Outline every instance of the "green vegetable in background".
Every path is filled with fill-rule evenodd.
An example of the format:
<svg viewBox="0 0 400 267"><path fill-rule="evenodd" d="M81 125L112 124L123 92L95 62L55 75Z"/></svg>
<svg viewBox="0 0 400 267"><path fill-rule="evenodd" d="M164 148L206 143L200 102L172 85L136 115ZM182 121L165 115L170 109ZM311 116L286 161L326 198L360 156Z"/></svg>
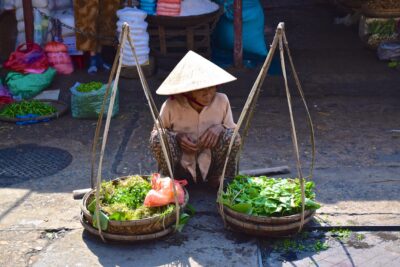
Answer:
<svg viewBox="0 0 400 267"><path fill-rule="evenodd" d="M40 116L44 116L52 114L58 111L57 110L56 108L48 104L41 102L37 100L31 100L29 101L23 101L9 104L1 111L0 112L0 116L11 118L16 118L17 116L21 116L29 114L32 114Z"/></svg>
<svg viewBox="0 0 400 267"><path fill-rule="evenodd" d="M253 177L243 176L239 175L229 184L220 201L226 206L238 212L258 216L286 216L300 213L301 209L301 192L299 179L294 179L270 178L265 176ZM321 206L314 201L315 197L314 188L314 183L310 181L305 183L305 210L315 210Z"/></svg>
<svg viewBox="0 0 400 267"><path fill-rule="evenodd" d="M104 85L100 82L95 82L94 81L87 83L83 83L78 86L76 90L80 92L89 92L98 90Z"/></svg>
<svg viewBox="0 0 400 267"><path fill-rule="evenodd" d="M396 33L396 22L394 19L390 19L386 21L378 21L378 20L370 22L368 25L368 30L371 35L376 34L380 36L390 36Z"/></svg>

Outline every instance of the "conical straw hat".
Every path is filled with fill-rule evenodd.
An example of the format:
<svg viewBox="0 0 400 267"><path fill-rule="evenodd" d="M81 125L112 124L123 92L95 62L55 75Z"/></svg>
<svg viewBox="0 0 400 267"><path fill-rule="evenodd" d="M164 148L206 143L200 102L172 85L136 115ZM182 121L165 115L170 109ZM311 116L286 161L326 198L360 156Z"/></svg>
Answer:
<svg viewBox="0 0 400 267"><path fill-rule="evenodd" d="M178 94L201 89L226 83L236 80L236 78L218 66L194 52L190 50L177 65L161 85L156 92L158 95L171 95Z"/></svg>

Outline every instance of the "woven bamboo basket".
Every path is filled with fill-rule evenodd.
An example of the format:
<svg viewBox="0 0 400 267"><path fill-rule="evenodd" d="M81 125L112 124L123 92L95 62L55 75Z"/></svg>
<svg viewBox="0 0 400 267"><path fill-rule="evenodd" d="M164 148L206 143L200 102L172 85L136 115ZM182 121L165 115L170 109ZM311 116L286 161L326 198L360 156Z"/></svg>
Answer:
<svg viewBox="0 0 400 267"><path fill-rule="evenodd" d="M0 117L0 121L11 122L13 123L18 122L22 122L35 120L36 121L40 121L48 119L55 119L60 117L65 114L68 110L68 105L65 103L61 101L57 100L44 99L42 100L37 100L43 103L48 104L54 107L57 111L54 113L49 115L41 116L33 118L28 118L24 119L20 118L12 118L1 116ZM1 104L0 109L1 110L7 106L8 105L2 105Z"/></svg>
<svg viewBox="0 0 400 267"><path fill-rule="evenodd" d="M300 214L278 217L256 216L249 215L237 212L225 206L224 207L224 216L228 226L237 231L246 233L251 235L276 237L289 236L298 232L300 226L301 216ZM316 211L306 210L305 213L304 224L308 223L313 217Z"/></svg>
<svg viewBox="0 0 400 267"><path fill-rule="evenodd" d="M369 7L367 4L363 4L361 9L363 14L368 17L379 18L391 18L400 17L400 8L384 9L378 9Z"/></svg>
<svg viewBox="0 0 400 267"><path fill-rule="evenodd" d="M339 2L343 7L353 9L360 9L362 5L366 0L340 0Z"/></svg>
<svg viewBox="0 0 400 267"><path fill-rule="evenodd" d="M138 235L147 235L162 232L171 227L176 221L176 214L174 209L173 211L164 217L156 216L149 218L138 220L120 221L116 221L110 220L108 224L108 229L103 232L110 234ZM92 216L87 208L88 206L95 197L95 190L92 190L84 195L81 205L81 210L83 218L83 222L91 227L93 220ZM185 189L185 201L181 208L184 208L187 204L189 200L189 196L187 191ZM117 184L120 180L128 178L126 177L120 177L112 181ZM148 178L148 176L143 176L141 177ZM87 225L82 225L86 228Z"/></svg>
<svg viewBox="0 0 400 267"><path fill-rule="evenodd" d="M171 225L170 227L162 230L161 231L148 234L133 235L129 234L114 234L106 232L102 232L103 237L108 240L118 241L131 242L145 241L150 240L154 240L163 237L167 235L173 231L173 227ZM98 230L99 229L94 228L91 223L88 222L83 215L83 213L81 213L80 220L85 230L86 230L90 233L97 236L100 236Z"/></svg>

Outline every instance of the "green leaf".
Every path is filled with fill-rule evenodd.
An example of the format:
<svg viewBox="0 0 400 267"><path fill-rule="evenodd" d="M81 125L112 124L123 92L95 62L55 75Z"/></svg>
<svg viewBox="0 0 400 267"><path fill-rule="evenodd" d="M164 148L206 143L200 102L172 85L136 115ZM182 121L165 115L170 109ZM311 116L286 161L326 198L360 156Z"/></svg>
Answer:
<svg viewBox="0 0 400 267"><path fill-rule="evenodd" d="M113 213L109 216L109 220L121 221L125 221L127 220L127 216L125 212L115 212Z"/></svg>
<svg viewBox="0 0 400 267"><path fill-rule="evenodd" d="M188 204L187 203L186 207L188 214L191 216L195 215L196 211L194 207L192 205Z"/></svg>
<svg viewBox="0 0 400 267"><path fill-rule="evenodd" d="M88 208L87 206L89 212L93 215L95 211L96 207L96 203L95 198L88 206Z"/></svg>
<svg viewBox="0 0 400 267"><path fill-rule="evenodd" d="M305 201L305 205L306 209L310 209L315 210L321 207L321 205L310 199L306 198Z"/></svg>
<svg viewBox="0 0 400 267"><path fill-rule="evenodd" d="M108 216L101 211L100 210L99 216L100 222L100 226L101 230L107 230L108 226L109 220ZM97 214L95 210L93 217L93 227L98 228L97 216L95 215Z"/></svg>
<svg viewBox="0 0 400 267"><path fill-rule="evenodd" d="M232 207L231 208L236 211L242 213L247 214L251 214L252 209L252 205L249 203L237 203L239 204L232 205Z"/></svg>
<svg viewBox="0 0 400 267"><path fill-rule="evenodd" d="M259 194L258 190L257 190L254 188L249 188L248 192L250 197L252 198L256 198Z"/></svg>
<svg viewBox="0 0 400 267"><path fill-rule="evenodd" d="M177 231L180 232L182 231L184 227L188 222L191 217L189 214L185 213L181 213L179 219L179 224L174 226Z"/></svg>

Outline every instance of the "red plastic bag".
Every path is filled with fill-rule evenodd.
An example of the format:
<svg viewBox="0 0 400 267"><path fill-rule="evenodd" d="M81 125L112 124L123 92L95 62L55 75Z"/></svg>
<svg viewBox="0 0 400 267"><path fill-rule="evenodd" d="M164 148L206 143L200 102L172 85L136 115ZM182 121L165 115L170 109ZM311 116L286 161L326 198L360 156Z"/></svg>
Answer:
<svg viewBox="0 0 400 267"><path fill-rule="evenodd" d="M144 201L144 205L148 207L153 207L164 206L175 202L173 187L173 181L170 177L165 178L161 178L159 173L154 173L151 182L152 188L146 196ZM182 186L186 185L188 181L184 180L178 181L174 179L176 191L179 204L184 204L185 193Z"/></svg>
<svg viewBox="0 0 400 267"><path fill-rule="evenodd" d="M8 59L4 64L4 67L11 70L25 74L30 73L35 73L37 74L42 73L47 70L49 66L47 58L43 50L38 44L34 43L29 43L25 44L22 44L17 47L16 51L13 52Z"/></svg>

